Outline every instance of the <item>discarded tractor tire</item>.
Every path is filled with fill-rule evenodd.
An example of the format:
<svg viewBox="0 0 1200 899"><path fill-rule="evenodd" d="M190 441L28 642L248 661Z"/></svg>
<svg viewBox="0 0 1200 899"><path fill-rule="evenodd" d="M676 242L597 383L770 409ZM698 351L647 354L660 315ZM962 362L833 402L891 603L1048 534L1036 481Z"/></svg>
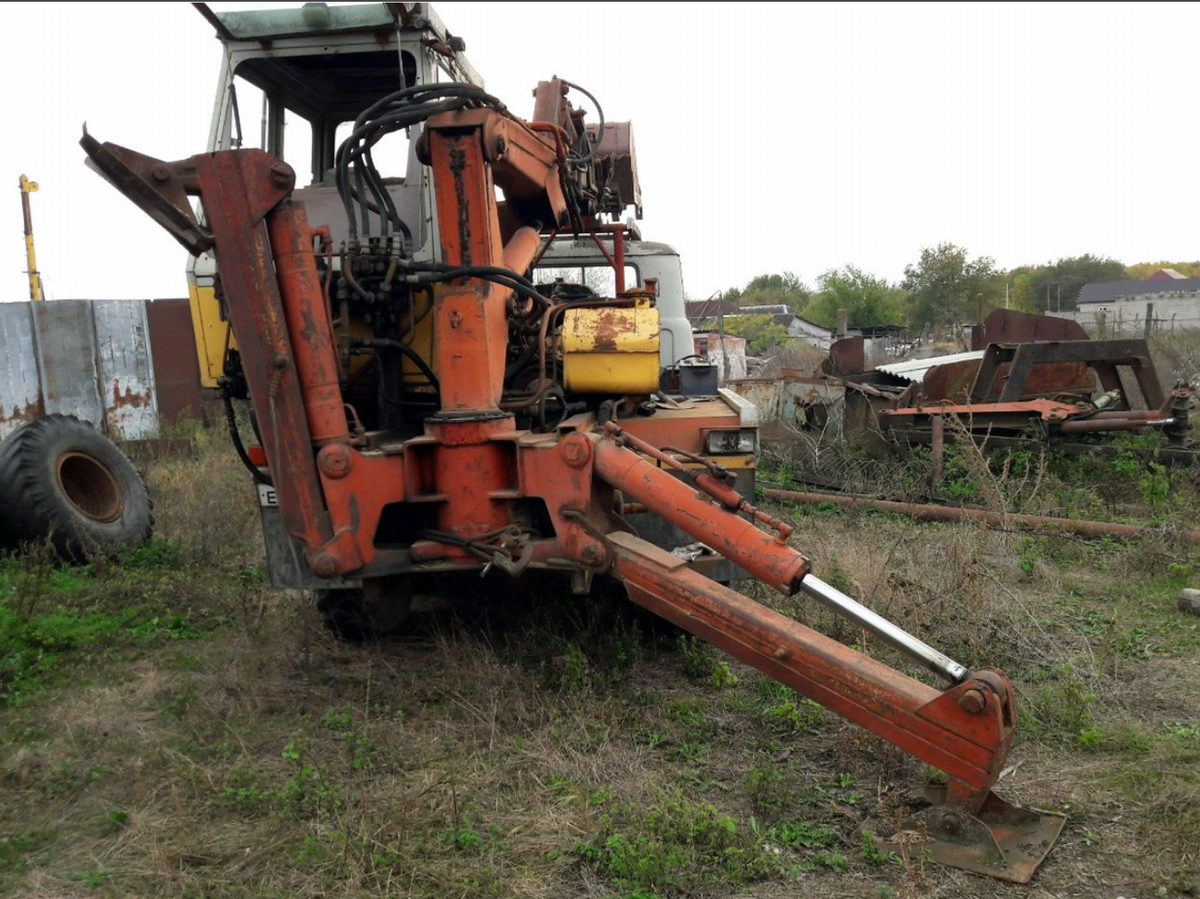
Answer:
<svg viewBox="0 0 1200 899"><path fill-rule="evenodd" d="M352 642L359 642L393 636L399 633L410 612L412 601L411 585L407 579L376 579L367 581L362 588L341 588L318 591L317 606L329 631L338 638Z"/></svg>
<svg viewBox="0 0 1200 899"><path fill-rule="evenodd" d="M26 423L0 444L0 534L9 545L49 540L61 560L80 562L94 554L144 544L151 535L153 523L152 509L145 485L133 465L114 443L87 423L72 416L54 414Z"/></svg>

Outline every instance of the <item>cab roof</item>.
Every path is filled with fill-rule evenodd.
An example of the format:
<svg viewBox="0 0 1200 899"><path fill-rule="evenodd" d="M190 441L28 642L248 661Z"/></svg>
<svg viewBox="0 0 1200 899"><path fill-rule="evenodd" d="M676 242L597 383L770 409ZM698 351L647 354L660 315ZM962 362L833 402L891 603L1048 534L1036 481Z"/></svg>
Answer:
<svg viewBox="0 0 1200 899"><path fill-rule="evenodd" d="M220 40L225 44L254 41L262 43L301 37L389 32L426 33L429 48L443 57L460 79L483 87L483 80L465 58L465 42L451 34L430 4L393 2L331 6L320 1L297 7L238 11L215 11L205 3L195 3L196 8L215 29Z"/></svg>

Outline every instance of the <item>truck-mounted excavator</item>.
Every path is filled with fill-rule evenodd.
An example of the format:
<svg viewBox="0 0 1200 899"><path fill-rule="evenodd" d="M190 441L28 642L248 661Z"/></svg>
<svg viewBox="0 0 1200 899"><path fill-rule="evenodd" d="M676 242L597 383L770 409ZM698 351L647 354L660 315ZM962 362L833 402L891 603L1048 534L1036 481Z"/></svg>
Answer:
<svg viewBox="0 0 1200 899"><path fill-rule="evenodd" d="M473 572L489 578L564 578L582 594L599 578L621 583L633 602L736 657L946 774L905 828L922 834L934 860L1013 881L1028 881L1061 831L1064 816L1012 806L991 792L1008 758L1017 722L1013 685L1000 670L963 666L817 577L793 542L793 527L754 506L721 456L737 456L742 435L734 405L672 397L662 387L660 296L651 280L626 285L615 253L623 228L612 221L640 202L629 128L587 124L566 81L554 77L537 85L532 119L520 119L473 75L462 49L425 3L211 14L226 43L234 77L239 52L251 63L244 72L311 114L318 190L298 188L295 168L268 148L218 147L183 160L163 161L84 134L82 144L93 166L199 259L214 259L211 302L227 329L217 374L225 391L250 398L259 442L243 460L278 505L267 533L269 554L287 570L276 582L355 597L379 619L402 610L418 579ZM942 686L910 676L753 601L712 576L715 556L786 596L803 595L831 609L930 672ZM573 284L536 282L538 262L557 238L612 246L615 288L607 297ZM339 79L334 50L367 33L380 67L399 73L400 86L380 93L371 78ZM384 140L406 133L414 161L403 183L385 177L377 166ZM696 552L673 551L648 539L638 517L688 535ZM273 49L288 36L309 48L307 55L274 57ZM327 76L324 91L301 91L305 73ZM436 81L439 66L454 80Z"/></svg>

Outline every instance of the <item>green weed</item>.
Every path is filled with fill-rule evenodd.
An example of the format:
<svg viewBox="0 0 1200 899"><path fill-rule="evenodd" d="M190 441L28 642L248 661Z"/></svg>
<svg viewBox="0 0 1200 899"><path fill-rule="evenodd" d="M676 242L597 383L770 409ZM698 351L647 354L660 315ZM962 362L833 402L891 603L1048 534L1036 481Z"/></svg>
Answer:
<svg viewBox="0 0 1200 899"><path fill-rule="evenodd" d="M661 798L644 811L626 805L603 817L599 832L590 840L576 844L572 851L577 858L611 877L626 894L692 896L702 887L711 890L715 884L734 887L761 880L778 870L778 861L755 839L751 830L739 827L736 821L709 804L695 803L678 793Z"/></svg>
<svg viewBox="0 0 1200 899"><path fill-rule="evenodd" d="M812 859L812 865L817 868L839 871L839 872L848 870L849 866L849 862L844 855L834 849L816 854Z"/></svg>
<svg viewBox="0 0 1200 899"><path fill-rule="evenodd" d="M112 876L110 872L98 871L91 871L87 872L80 872L73 875L71 879L88 887L97 888L104 886Z"/></svg>
<svg viewBox="0 0 1200 899"><path fill-rule="evenodd" d="M869 865L878 867L899 861L898 856L893 852L881 850L875 835L869 831L863 831L862 838L861 855L864 861Z"/></svg>
<svg viewBox="0 0 1200 899"><path fill-rule="evenodd" d="M676 701L669 705L665 713L668 719L681 725L688 730L694 732L707 732L711 730L711 723L707 716L707 704L703 699L689 698Z"/></svg>
<svg viewBox="0 0 1200 899"><path fill-rule="evenodd" d="M110 833L114 833L124 829L130 824L130 817L129 813L121 809L111 809L106 818L106 828Z"/></svg>
<svg viewBox="0 0 1200 899"><path fill-rule="evenodd" d="M825 710L820 704L805 698L794 701L787 701L764 709L762 715L765 722L778 734L813 733L823 717Z"/></svg>
<svg viewBox="0 0 1200 899"><path fill-rule="evenodd" d="M279 796L278 791L260 784L257 774L251 769L240 767L230 772L221 794L222 802L228 809L249 815L258 814L270 805Z"/></svg>
<svg viewBox="0 0 1200 899"><path fill-rule="evenodd" d="M9 836L0 837L0 872L18 871L29 864L28 857L51 844L57 838L57 832L52 830L43 830L16 834Z"/></svg>
<svg viewBox="0 0 1200 899"><path fill-rule="evenodd" d="M771 828L768 832L768 838L786 847L794 849L824 849L832 845L836 837L835 833L828 828L801 820Z"/></svg>
<svg viewBox="0 0 1200 899"><path fill-rule="evenodd" d="M1043 687L1018 706L1023 728L1027 734L1044 742L1074 742L1093 725L1092 706L1096 698L1087 685L1075 675L1071 666L1067 665L1052 670L1043 675L1054 682Z"/></svg>
<svg viewBox="0 0 1200 899"><path fill-rule="evenodd" d="M796 788L782 766L769 764L753 768L747 772L744 783L747 796L753 811L768 818L775 816L794 805L797 797Z"/></svg>
<svg viewBox="0 0 1200 899"><path fill-rule="evenodd" d="M178 568L174 548L158 540L124 558L110 561L101 566L52 566L35 552L0 560L0 703L21 704L36 689L53 680L67 661L102 649L146 645L165 639L191 639L202 635L189 616L171 607L181 598L180 584L188 579L188 572Z"/></svg>
<svg viewBox="0 0 1200 899"><path fill-rule="evenodd" d="M697 682L710 681L714 676L721 661L719 651L709 644L698 638L688 635L681 635L677 640L676 644L684 674L690 679Z"/></svg>

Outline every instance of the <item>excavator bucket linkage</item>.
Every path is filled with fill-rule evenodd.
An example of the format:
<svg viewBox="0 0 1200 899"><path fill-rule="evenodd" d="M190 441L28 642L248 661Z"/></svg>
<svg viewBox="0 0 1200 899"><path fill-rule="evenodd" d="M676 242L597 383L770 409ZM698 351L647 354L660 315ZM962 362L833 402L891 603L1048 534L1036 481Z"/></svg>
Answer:
<svg viewBox="0 0 1200 899"><path fill-rule="evenodd" d="M309 227L303 206L290 198L295 176L289 166L259 151L219 151L169 164L84 135L83 146L96 168L191 251L213 250L285 526L316 576L370 578L407 571L478 570L486 564L514 574L529 567L572 570L581 586L600 573L621 580L634 601L945 773L947 781L895 836L897 845L922 840L935 861L1016 882L1028 882L1063 828L1064 816L1010 806L990 792L1005 765L1017 721L1012 684L1000 670L968 669L814 576L808 560L788 544L791 528L756 508L731 488L731 474L700 456L646 444L611 422L599 427L591 413L573 416L547 435L516 430L513 416L495 408L504 362L506 289L465 278L445 288L434 300L440 350L455 363L441 369L441 412L424 419L425 434L398 443L385 433L350 440L326 305L317 276L313 241L329 233ZM462 264L466 257L519 272L527 270L538 245L537 230L525 227L500 244L490 171L499 187L557 183L554 167L562 162L532 130L506 120L509 146L529 146L521 167L487 163L479 135L497 123L494 113L431 119L426 133L442 221L463 225L442 243L450 262ZM850 620L950 683L942 691L837 642L707 578L680 558L637 537L617 511L627 503L651 511L786 596L802 593ZM440 531L391 556L374 541L383 507L423 504L437 511ZM512 504L532 498L546 505L554 533L515 529ZM187 196L200 196L205 220L195 217ZM452 172L439 174L447 159L459 160Z"/></svg>

